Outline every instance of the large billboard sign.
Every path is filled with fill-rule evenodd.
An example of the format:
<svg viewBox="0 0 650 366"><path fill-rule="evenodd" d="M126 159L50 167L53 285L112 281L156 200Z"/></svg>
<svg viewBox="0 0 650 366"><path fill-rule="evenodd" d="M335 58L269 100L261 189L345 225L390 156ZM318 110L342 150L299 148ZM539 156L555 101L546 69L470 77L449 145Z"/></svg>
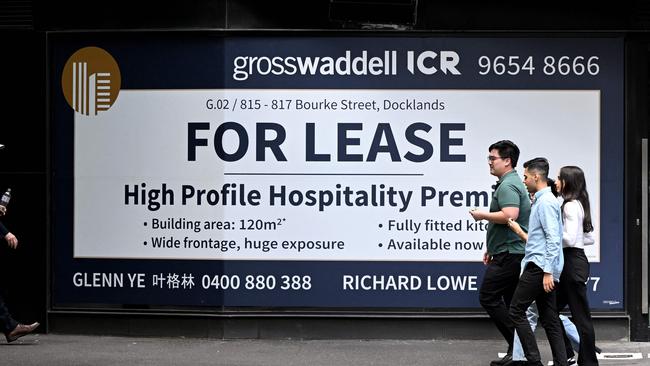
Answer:
<svg viewBox="0 0 650 366"><path fill-rule="evenodd" d="M490 175L486 159L489 145L506 138L520 146L519 175L524 161L542 155L550 160L552 177L563 165L578 165L586 172L598 242L585 250L592 264L589 286L592 308L612 310L623 308L622 160L623 92L622 40L617 38L561 39L527 38L266 38L175 35L76 37L60 34L51 38L51 116L53 128L55 218L53 256L54 304L143 304L173 306L312 308L398 308L402 310L478 308L478 291L482 278L487 222L475 222L469 214L472 208L488 209L496 178Z"/></svg>

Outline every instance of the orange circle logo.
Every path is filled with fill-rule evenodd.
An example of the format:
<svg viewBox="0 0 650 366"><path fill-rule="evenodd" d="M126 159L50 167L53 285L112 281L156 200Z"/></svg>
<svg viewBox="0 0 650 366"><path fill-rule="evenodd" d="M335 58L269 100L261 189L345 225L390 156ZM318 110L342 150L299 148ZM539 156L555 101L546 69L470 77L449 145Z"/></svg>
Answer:
<svg viewBox="0 0 650 366"><path fill-rule="evenodd" d="M98 47L86 47L77 51L69 58L64 67L62 75L62 87L65 98L69 105L77 112L88 116L92 116L109 109L116 102L121 86L121 76L118 64L108 52Z"/></svg>

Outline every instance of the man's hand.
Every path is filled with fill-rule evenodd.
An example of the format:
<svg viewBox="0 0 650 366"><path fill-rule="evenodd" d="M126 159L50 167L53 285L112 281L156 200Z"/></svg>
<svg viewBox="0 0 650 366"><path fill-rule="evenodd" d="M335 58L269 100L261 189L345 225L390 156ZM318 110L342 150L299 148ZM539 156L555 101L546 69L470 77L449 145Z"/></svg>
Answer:
<svg viewBox="0 0 650 366"><path fill-rule="evenodd" d="M544 273L543 281L543 285L545 292L549 293L554 290L555 285L552 274L548 273Z"/></svg>
<svg viewBox="0 0 650 366"><path fill-rule="evenodd" d="M470 215L472 216L475 221L483 220L485 217L484 212L477 209L474 209L469 211Z"/></svg>
<svg viewBox="0 0 650 366"><path fill-rule="evenodd" d="M13 233L9 233L5 235L5 239L7 242L9 247L13 249L16 249L18 245L18 240L15 235L11 234Z"/></svg>
<svg viewBox="0 0 650 366"><path fill-rule="evenodd" d="M6 212L6 207L4 206L0 206L0 216L4 216Z"/></svg>
<svg viewBox="0 0 650 366"><path fill-rule="evenodd" d="M491 261L491 255L487 252L485 252L483 256L483 263L484 265L488 265Z"/></svg>

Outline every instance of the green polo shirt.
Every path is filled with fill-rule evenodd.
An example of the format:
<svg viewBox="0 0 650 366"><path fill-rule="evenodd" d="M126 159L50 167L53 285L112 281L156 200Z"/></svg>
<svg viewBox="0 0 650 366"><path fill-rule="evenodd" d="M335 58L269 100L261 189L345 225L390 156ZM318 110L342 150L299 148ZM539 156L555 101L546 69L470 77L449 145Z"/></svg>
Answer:
<svg viewBox="0 0 650 366"><path fill-rule="evenodd" d="M519 207L519 215L516 221L526 233L528 230L529 218L531 207L529 195L525 186L515 170L512 170L501 177L497 183L496 189L493 193L490 208L490 212L497 212L506 207ZM509 252L513 254L524 254L524 250L525 242L521 239L505 224L496 224L489 221L486 236L488 254L493 255L504 252Z"/></svg>

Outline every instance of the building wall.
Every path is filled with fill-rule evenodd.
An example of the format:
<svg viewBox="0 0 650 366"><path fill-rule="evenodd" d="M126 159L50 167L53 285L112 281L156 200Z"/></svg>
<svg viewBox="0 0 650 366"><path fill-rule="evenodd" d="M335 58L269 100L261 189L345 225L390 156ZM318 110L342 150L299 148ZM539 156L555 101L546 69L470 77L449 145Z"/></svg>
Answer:
<svg viewBox="0 0 650 366"><path fill-rule="evenodd" d="M201 29L254 32L261 34L277 31L299 34L304 29L349 32L353 34L375 34L379 32L411 32L415 34L439 34L445 32L470 32L478 36L493 32L521 33L530 36L546 32L565 32L585 36L605 34L624 34L627 38L626 147L626 199L626 279L627 315L632 318L630 329L633 339L647 339L647 318L640 315L640 292L635 284L639 275L640 235L634 221L640 211L638 179L639 154L638 137L648 135L648 78L647 67L648 37L646 31L650 25L650 6L641 1L623 1L614 6L597 5L590 2L548 2L537 5L523 5L514 1L494 3L468 1L450 4L421 0L413 9L412 23L390 17L397 10L388 8L348 9L337 7L336 19L332 19L332 6L342 6L328 1L285 1L267 2L245 1L192 1L186 2L118 1L99 11L87 2L69 1L33 3L25 1L26 10L19 20L0 23L0 37L3 41L3 54L0 58L6 89L13 92L3 94L0 142L7 145L7 149L0 153L0 191L10 186L14 193L8 216L3 221L20 240L20 251L11 251L0 245L0 287L15 317L22 321L38 320L45 323L48 318L49 282L58 280L49 273L48 251L49 221L58 209L51 205L48 182L56 177L49 174L50 157L47 120L46 77L47 58L44 45L49 31L152 29L156 30ZM249 324L280 324L275 322L254 317L223 322L240 322L231 329L243 329L240 334L271 334ZM69 327L69 314L50 312L52 329L79 331ZM0 14L15 14L14 9L0 8ZM340 333L323 330L323 334L341 337ZM110 334L112 319L103 323ZM342 326L355 323L345 319L338 322ZM124 315L122 321L128 323L132 315ZM287 324L301 324L306 322L289 320ZM372 329L383 321L377 320L368 329ZM164 327L166 317L160 317L160 325ZM602 324L611 324L611 320L602 319ZM109 319L118 318L120 314L111 314ZM446 326L444 321L431 326ZM409 4L403 2L401 12ZM363 18L358 14L371 14Z"/></svg>

